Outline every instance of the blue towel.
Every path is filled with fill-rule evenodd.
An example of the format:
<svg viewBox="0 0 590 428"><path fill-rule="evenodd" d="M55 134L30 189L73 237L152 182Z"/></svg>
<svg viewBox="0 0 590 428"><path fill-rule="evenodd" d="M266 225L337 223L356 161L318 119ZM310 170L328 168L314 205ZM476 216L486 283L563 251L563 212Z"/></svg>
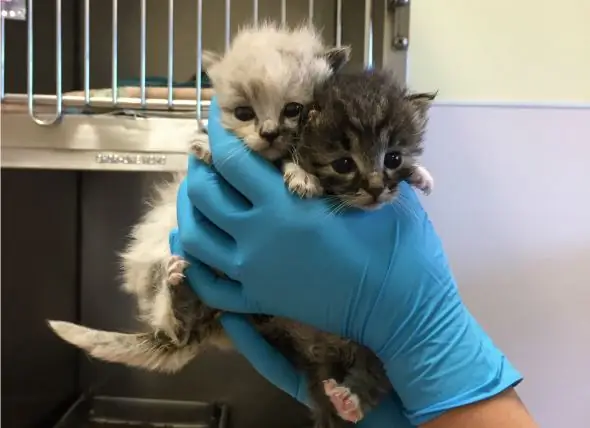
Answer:
<svg viewBox="0 0 590 428"><path fill-rule="evenodd" d="M168 79L165 77L150 77L146 79L146 87L167 87L168 83ZM173 87L178 88L189 87L196 87L196 73L188 81L180 82L173 82ZM126 79L119 82L119 86L140 86L140 79ZM201 74L201 88L211 88L212 86L209 78L204 70Z"/></svg>

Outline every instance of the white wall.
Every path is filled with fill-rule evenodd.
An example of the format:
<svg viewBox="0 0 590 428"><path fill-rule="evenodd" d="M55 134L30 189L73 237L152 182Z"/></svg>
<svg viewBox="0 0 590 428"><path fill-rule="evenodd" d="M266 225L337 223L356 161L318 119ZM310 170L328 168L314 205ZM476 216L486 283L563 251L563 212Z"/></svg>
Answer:
<svg viewBox="0 0 590 428"><path fill-rule="evenodd" d="M463 0L421 0L412 2L409 84L419 90L440 89L438 103L433 109L424 161L436 177L435 192L423 200L444 242L466 303L494 340L526 377L517 390L542 428L588 427L590 398L590 167L590 48L590 0L503 0L485 1ZM542 108L538 105L583 104L586 108ZM509 104L513 107L490 107L491 103ZM523 109L517 104L532 105Z"/></svg>
<svg viewBox="0 0 590 428"><path fill-rule="evenodd" d="M590 0L416 0L411 3L411 18L409 79L412 86L422 90L440 89L440 100L461 101L471 100L584 102L590 104Z"/></svg>
<svg viewBox="0 0 590 428"><path fill-rule="evenodd" d="M436 180L434 192L423 200L444 242L467 304L492 337L526 377L518 390L542 428L588 427L590 398L590 186L590 109L506 108L437 106L433 108L424 162L432 171Z"/></svg>

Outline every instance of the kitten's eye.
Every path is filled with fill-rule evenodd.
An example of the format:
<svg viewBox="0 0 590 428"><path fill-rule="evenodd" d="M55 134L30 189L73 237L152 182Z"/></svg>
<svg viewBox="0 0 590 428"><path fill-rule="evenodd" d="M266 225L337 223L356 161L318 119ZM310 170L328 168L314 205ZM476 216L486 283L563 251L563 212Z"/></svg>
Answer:
<svg viewBox="0 0 590 428"><path fill-rule="evenodd" d="M385 155L384 162L384 166L388 169L396 169L400 167L402 163L402 157L400 153L398 152L390 152Z"/></svg>
<svg viewBox="0 0 590 428"><path fill-rule="evenodd" d="M246 106L238 106L240 107L236 107L234 111L234 115L238 120L243 121L250 121L256 118L256 115L252 107Z"/></svg>
<svg viewBox="0 0 590 428"><path fill-rule="evenodd" d="M352 172L356 170L357 166L354 160L350 157L341 158L336 160L331 163L331 165L335 172L342 174L346 174Z"/></svg>
<svg viewBox="0 0 590 428"><path fill-rule="evenodd" d="M293 118L298 116L301 112L303 108L301 104L293 102L286 104L283 109L283 113L285 117L289 118Z"/></svg>

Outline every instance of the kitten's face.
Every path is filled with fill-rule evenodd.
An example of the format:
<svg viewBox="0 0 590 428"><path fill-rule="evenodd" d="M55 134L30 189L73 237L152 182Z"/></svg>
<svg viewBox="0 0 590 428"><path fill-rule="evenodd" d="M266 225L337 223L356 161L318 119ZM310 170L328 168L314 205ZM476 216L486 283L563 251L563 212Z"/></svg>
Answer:
<svg viewBox="0 0 590 428"><path fill-rule="evenodd" d="M310 111L308 119L302 134L300 153L305 169L318 177L326 194L336 196L347 205L367 210L372 210L392 201L398 190L398 185L412 173L415 157L421 154L423 133L426 123L426 112L433 95L429 94L409 94L390 77L380 72L369 72L360 74L336 76L316 92L314 109Z"/></svg>
<svg viewBox="0 0 590 428"><path fill-rule="evenodd" d="M218 100L221 110L221 124L243 139L246 146L271 160L275 160L287 154L298 132L303 105L310 101L311 91L304 86L293 85L290 81L280 82L261 79L257 77L245 76L228 83L225 93L218 93Z"/></svg>
<svg viewBox="0 0 590 428"><path fill-rule="evenodd" d="M304 27L294 30L280 29L272 25L263 25L257 28L245 30L236 37L230 50L221 58L216 58L210 53L204 54L204 64L213 84L221 112L222 125L243 139L247 146L268 159L273 160L283 157L288 153L300 128L303 106L312 101L314 87L324 81L336 70L348 61L350 49L346 47L326 49L312 30Z"/></svg>

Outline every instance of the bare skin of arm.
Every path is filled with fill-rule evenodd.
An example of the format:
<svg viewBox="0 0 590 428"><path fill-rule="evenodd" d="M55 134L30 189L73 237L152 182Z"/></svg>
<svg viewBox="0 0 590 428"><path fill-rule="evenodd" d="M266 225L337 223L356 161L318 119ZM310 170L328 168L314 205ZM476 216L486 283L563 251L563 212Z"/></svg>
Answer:
<svg viewBox="0 0 590 428"><path fill-rule="evenodd" d="M472 404L450 410L441 416L425 424L421 425L421 428L496 428L500 427L505 428L540 428L534 421L515 391L512 388L492 398Z"/></svg>

